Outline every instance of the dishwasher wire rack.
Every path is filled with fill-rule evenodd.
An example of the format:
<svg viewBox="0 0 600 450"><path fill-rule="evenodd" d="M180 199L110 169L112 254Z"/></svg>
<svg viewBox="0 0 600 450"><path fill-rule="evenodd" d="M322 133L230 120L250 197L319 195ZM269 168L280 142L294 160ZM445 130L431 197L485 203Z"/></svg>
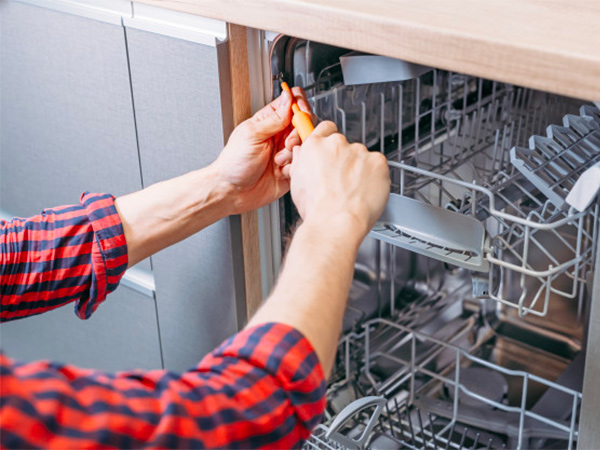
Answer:
<svg viewBox="0 0 600 450"><path fill-rule="evenodd" d="M600 161L600 110L590 105L583 105L580 110L580 115L566 115L563 119L563 126L550 125L547 130L547 136L531 136L528 148L514 147L511 151L511 163L558 208L568 208L567 197L584 171Z"/></svg>
<svg viewBox="0 0 600 450"><path fill-rule="evenodd" d="M432 241L393 226L371 232L388 234L380 245L389 245L389 270L395 275L395 248L402 247L472 270L473 301L490 299L518 310L519 315L546 315L555 296L579 300L578 317L581 317L586 274L593 268L598 231L598 201L583 211L575 211L549 198L549 189L535 183L515 165L514 148L528 147L530 136L547 134L545 139L535 138L535 149L551 140L582 138L575 129L597 114L587 106L580 110L577 100L436 69L411 80L355 86L340 85L338 76L326 78L333 68L327 67L306 86L315 115L334 122L350 142L363 142L370 150L384 153L389 161L394 195L472 219L484 228L486 237L473 245L460 247L441 230ZM314 431L304 448L405 448L424 449L447 448L541 448L548 439L562 442L571 449L577 441L581 393L530 371L504 367L478 355L479 344L473 342L473 324L467 322L431 336L414 326L432 304L425 300L424 310L406 317L395 311L395 290L392 282L390 307L394 322L380 318L367 321L360 329L346 334L340 342L337 367L328 395L332 397L346 391L331 407L326 420ZM545 161L536 155L527 161L528 171L536 171L550 188L562 195L589 164L564 153L570 172L542 149ZM494 398L478 392L466 382L463 368L481 368L515 381L519 389L508 398ZM537 405L548 395L562 406L563 415ZM377 360L385 360L394 371L383 376ZM562 127L546 125L560 122L566 114L572 114ZM360 399L341 409L340 399ZM534 405L530 400L541 391L547 392ZM586 142L576 156L589 150ZM477 420L480 414L489 418L485 423ZM468 406L475 401L480 407L474 410ZM445 304L452 309L456 302L449 300ZM354 395L347 394L353 385Z"/></svg>
<svg viewBox="0 0 600 450"><path fill-rule="evenodd" d="M553 295L578 300L578 319L581 320L585 275L592 267L597 239L598 205L594 204L581 213L557 204L556 196L547 197L551 191L571 186L576 176L600 157L595 151L596 128L582 135L582 127L599 120L597 110L588 106L582 107L580 116L566 115L564 127L550 126L546 138L528 138L543 133L546 125L560 121L564 114L577 111L571 99L459 74L433 70L415 79L402 82L359 86L338 85L314 95L310 100L318 116L333 120L350 141L356 140L387 155L392 172L392 192L404 197L417 200L425 206L432 206L460 213L480 222L484 226L489 239L471 243L467 232L458 241L437 226L429 240L415 230L431 228L431 221L406 229L394 223L379 223L370 235L388 243L415 251L452 264L482 272L474 276L474 295L489 298L518 309L519 315L546 315ZM563 171L539 178L555 181L543 190L515 167L515 149L527 144L528 139L537 147L544 142L542 153L547 159L531 170L531 161L539 161L539 157L528 159L527 169L538 173L558 166ZM548 155L548 141L563 149L569 139L562 156ZM448 218L448 230L458 219L449 214L441 215ZM473 235L480 236L476 226L461 223L461 227L473 228ZM565 163L571 170L565 174ZM559 163L561 157L568 161Z"/></svg>
<svg viewBox="0 0 600 450"><path fill-rule="evenodd" d="M548 200L540 200L531 194L529 184L518 176L501 175L499 186L492 189L434 173L403 163L389 161L390 168L398 180L400 197L405 193L404 181L412 175L424 182L438 185L448 199L448 206L476 218L484 218L485 226L492 238L486 248L480 248L479 253L483 255L490 265L486 281L478 284L473 295L491 298L508 306L517 308L520 316L530 314L546 316L552 293L568 298L579 298L580 304L584 295L582 283L594 260L598 231L598 203L582 212L558 209ZM388 226L378 223L369 235L393 243ZM435 257L440 245L413 238L413 246L435 249L428 254ZM460 257L468 262L471 256L449 246L444 249L447 255L454 251L460 254L454 258L454 264L461 265ZM461 196L449 196L447 186L459 187L463 190ZM516 292L512 283L504 283L508 278L516 275L521 293ZM446 225L451 231L454 217L447 213ZM512 201L506 191L510 187L512 197L517 193L517 202ZM437 241L443 240L445 236L437 235ZM407 239L399 234L396 240Z"/></svg>
<svg viewBox="0 0 600 450"><path fill-rule="evenodd" d="M356 363L356 354L360 354L358 371L371 385L368 395L351 403L336 415L317 427L303 446L307 449L404 448L420 449L505 448L540 448L547 439L564 442L567 448L572 449L578 437L577 419L582 393L525 371L508 369L474 355L477 346L466 345L464 339L466 327L448 342L385 319L374 319L365 323L361 332L348 333L340 342L339 352L347 369L346 378L336 384L341 385L351 382L353 376L347 368ZM519 400L516 404L475 391L463 381L465 367L482 367L493 375L521 380ZM556 412L527 403L529 390L535 388L545 390L545 396L550 395L550 403L560 403L566 407L567 413L564 418L556 417ZM396 366L394 373L383 380L378 380L378 374L373 371L377 360L388 360ZM451 400L441 400L434 395L442 392L441 385L451 393Z"/></svg>
<svg viewBox="0 0 600 450"><path fill-rule="evenodd" d="M304 444L304 449L323 449L332 450L365 448L366 445L377 446L377 439L381 440L382 448L405 448L417 450L423 448L466 450L480 448L488 449L495 448L506 448L505 443L492 448L495 441L493 437L482 437L482 433L477 432L453 423L450 428L442 433L438 430L439 426L430 412L425 417L418 408L411 408L406 402L399 404L395 399L391 408L384 397L364 397L365 402L360 405L366 408L370 406L382 406L379 411L370 416L354 404L351 413L359 415L359 420L363 421L358 439L345 436L334 429L321 424L313 432L311 436ZM346 419L353 419L351 414Z"/></svg>
<svg viewBox="0 0 600 450"><path fill-rule="evenodd" d="M517 143L521 143L532 134L540 133L546 123L552 123L560 119L565 111L571 112L570 100L556 95L545 94L497 82L455 73L433 69L418 78L397 83L384 83L354 86L337 85L315 93L308 99L317 117L334 121L342 133L352 142L361 142L371 148L384 152L397 161L405 160L410 156L427 165L427 153L439 150L439 144L453 137L453 147L462 146L463 151L472 145L474 139L489 146L496 137L496 131L500 132L499 137L505 141L511 131L510 126L503 130L503 125L514 123L520 126L520 130L512 130ZM452 162L443 158L438 164L461 163L455 151ZM462 157L471 158L466 152ZM440 167L440 173L446 169Z"/></svg>

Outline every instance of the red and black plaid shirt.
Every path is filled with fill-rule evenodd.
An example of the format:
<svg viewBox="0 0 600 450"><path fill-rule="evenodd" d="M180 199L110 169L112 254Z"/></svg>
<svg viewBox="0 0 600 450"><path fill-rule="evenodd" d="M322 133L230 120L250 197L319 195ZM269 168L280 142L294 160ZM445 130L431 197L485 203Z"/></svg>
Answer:
<svg viewBox="0 0 600 450"><path fill-rule="evenodd" d="M325 383L322 369L311 345L298 331L286 325L271 323L245 330L228 339L190 371L178 374L163 370L122 372L114 374L48 362L18 363L0 354L0 446L4 448L128 448L132 447L187 448L219 447L223 448L288 447L299 446L319 421L325 405ZM42 313L75 300L75 313L81 318L88 318L109 293L116 288L127 266L127 249L122 227L112 196L84 193L80 204L48 210L33 218L0 222L0 274L1 320L6 321Z"/></svg>

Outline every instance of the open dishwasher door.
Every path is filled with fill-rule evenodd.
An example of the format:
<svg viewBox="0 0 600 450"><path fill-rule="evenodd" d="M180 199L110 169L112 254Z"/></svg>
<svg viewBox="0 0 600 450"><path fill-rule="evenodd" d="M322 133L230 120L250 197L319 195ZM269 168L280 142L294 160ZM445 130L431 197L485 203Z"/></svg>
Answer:
<svg viewBox="0 0 600 450"><path fill-rule="evenodd" d="M342 69L344 59L356 55L350 50L290 37L261 34L263 53L263 94L265 102L278 95L280 81L303 87L318 119L333 121L350 142L360 142L388 157L393 192L386 212L360 247L336 362L329 384L328 404L324 420L305 444L305 448L574 448L578 443L588 316L599 225L597 198L582 212L568 206L564 201L581 174L600 160L600 111L590 103L467 75L371 57L360 61L371 66L350 75ZM282 199L271 214L271 261L280 261L289 233L298 217L290 197Z"/></svg>

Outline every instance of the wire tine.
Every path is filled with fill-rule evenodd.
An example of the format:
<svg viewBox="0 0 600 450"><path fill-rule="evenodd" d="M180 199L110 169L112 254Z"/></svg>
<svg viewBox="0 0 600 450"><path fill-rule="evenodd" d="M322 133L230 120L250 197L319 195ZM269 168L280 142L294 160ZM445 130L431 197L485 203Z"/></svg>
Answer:
<svg viewBox="0 0 600 450"><path fill-rule="evenodd" d="M430 412L428 412L428 416L430 429L431 433L432 440L434 447L434 449L438 450L437 440L436 442L435 432L433 427L433 423L432 416Z"/></svg>
<svg viewBox="0 0 600 450"><path fill-rule="evenodd" d="M383 421L381 414L378 418L379 425L381 428L381 433L384 434L385 434L385 429Z"/></svg>
<svg viewBox="0 0 600 450"><path fill-rule="evenodd" d="M480 437L480 433L477 433L473 444L473 450L475 450L477 447L478 441Z"/></svg>
<svg viewBox="0 0 600 450"><path fill-rule="evenodd" d="M416 412L417 412L417 416L419 423L421 434L425 447L427 447L427 442L426 437L424 432L424 428L421 415L420 409L417 409Z"/></svg>
<svg viewBox="0 0 600 450"><path fill-rule="evenodd" d="M412 420L407 407L405 410L405 415L406 413L408 423L411 434L413 444L417 445L416 444L416 436L414 432L414 427L413 429Z"/></svg>
<svg viewBox="0 0 600 450"><path fill-rule="evenodd" d="M459 445L459 450L461 450L464 448L464 444L466 437L467 433L467 429L465 426Z"/></svg>
<svg viewBox="0 0 600 450"><path fill-rule="evenodd" d="M488 443L486 447L486 450L489 450L491 447L492 442L492 438L491 437L488 441Z"/></svg>
<svg viewBox="0 0 600 450"><path fill-rule="evenodd" d="M394 428L393 417L388 405L387 401L385 405L385 406L388 416L388 420L390 424L390 429L391 433L394 438L396 437L396 432L395 434Z"/></svg>
<svg viewBox="0 0 600 450"><path fill-rule="evenodd" d="M398 419L399 428L400 432L400 436L402 439L404 432L401 415L401 411L396 398L394 396L395 411L397 415Z"/></svg>
<svg viewBox="0 0 600 450"><path fill-rule="evenodd" d="M448 450L454 434L456 423L457 422L453 422L453 423L448 436L446 445L445 450Z"/></svg>

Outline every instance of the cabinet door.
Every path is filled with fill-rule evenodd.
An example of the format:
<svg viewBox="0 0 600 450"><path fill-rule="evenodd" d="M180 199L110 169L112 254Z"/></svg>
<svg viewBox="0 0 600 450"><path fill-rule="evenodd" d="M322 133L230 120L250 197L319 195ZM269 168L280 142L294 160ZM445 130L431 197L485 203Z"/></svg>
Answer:
<svg viewBox="0 0 600 450"><path fill-rule="evenodd" d="M142 188L123 26L112 24L16 2L2 2L1 26L1 148L2 154L0 192L1 209L11 214L25 216L39 213L43 208L78 202L82 191L104 192L120 195Z"/></svg>
<svg viewBox="0 0 600 450"><path fill-rule="evenodd" d="M16 2L0 2L0 60L1 68L0 87L1 103L0 118L0 207L3 216L29 216L56 205L78 203L82 191L108 192L117 195L141 189L141 180L124 32L119 20L114 24ZM53 358L99 368L122 369L136 367L161 367L155 300L122 287L112 294L89 321L81 321L75 317L71 305L41 316L3 324L1 329L2 347L16 359ZM147 260L139 265L149 270L150 266Z"/></svg>
<svg viewBox="0 0 600 450"><path fill-rule="evenodd" d="M10 357L23 361L46 359L77 365L82 367L113 371L133 369L156 369L162 367L155 306L153 299L121 286L98 309L89 320L79 320L73 312L73 303L47 313L2 324L0 331L2 350Z"/></svg>
<svg viewBox="0 0 600 450"><path fill-rule="evenodd" d="M223 62L217 47L183 40L127 27L127 39L130 59L132 83L144 184L149 185L206 166L214 160L223 147L224 123L228 121L221 97L221 91L229 89L218 65ZM184 370L197 363L200 358L238 329L238 296L243 293L242 275L239 268L240 258L238 218L222 220L183 242L161 252L153 257L153 269L165 367L176 370Z"/></svg>

